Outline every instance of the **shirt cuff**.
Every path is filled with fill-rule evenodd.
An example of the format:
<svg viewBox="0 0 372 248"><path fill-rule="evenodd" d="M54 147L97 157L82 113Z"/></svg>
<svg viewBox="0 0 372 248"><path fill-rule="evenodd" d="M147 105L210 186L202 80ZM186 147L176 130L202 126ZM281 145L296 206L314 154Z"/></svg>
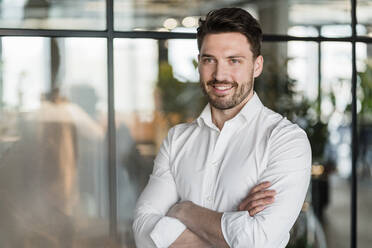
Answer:
<svg viewBox="0 0 372 248"><path fill-rule="evenodd" d="M235 247L236 240L236 236L244 232L244 228L246 225L246 221L247 217L250 217L248 213L248 211L236 211L234 212L224 212L221 218L221 228L223 236L226 242L229 246L230 247Z"/></svg>
<svg viewBox="0 0 372 248"><path fill-rule="evenodd" d="M150 236L157 248L165 248L170 246L182 233L186 228L186 227L182 222L175 218L164 216L159 220L150 234Z"/></svg>

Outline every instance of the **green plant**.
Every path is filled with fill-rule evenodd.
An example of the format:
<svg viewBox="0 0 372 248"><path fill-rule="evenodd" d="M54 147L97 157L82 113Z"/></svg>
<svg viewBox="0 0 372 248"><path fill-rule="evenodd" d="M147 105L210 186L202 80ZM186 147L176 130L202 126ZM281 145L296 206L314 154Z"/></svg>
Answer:
<svg viewBox="0 0 372 248"><path fill-rule="evenodd" d="M157 87L159 90L161 102L161 109L166 115L173 114L179 114L182 122L187 120L190 118L195 118L201 111L206 104L206 100L200 88L199 83L195 82L181 82L174 77L173 73L172 66L166 62L162 62L159 66L159 74L158 78Z"/></svg>
<svg viewBox="0 0 372 248"><path fill-rule="evenodd" d="M305 95L295 91L296 80L290 77L287 72L287 65L290 59L287 59L282 63L269 59L270 62L266 63L263 73L260 77L256 79L255 86L255 90L259 96L264 105L276 112L280 113L291 121L296 123L304 129L308 136L311 146L313 159L319 161L323 160L323 153L328 137L328 124L321 121L319 117L320 115L318 106L316 101L310 101Z"/></svg>

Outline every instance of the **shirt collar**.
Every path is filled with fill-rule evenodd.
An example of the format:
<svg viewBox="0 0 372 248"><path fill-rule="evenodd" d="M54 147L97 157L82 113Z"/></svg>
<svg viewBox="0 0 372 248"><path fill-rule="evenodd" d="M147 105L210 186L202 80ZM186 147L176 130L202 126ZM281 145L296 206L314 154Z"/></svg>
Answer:
<svg viewBox="0 0 372 248"><path fill-rule="evenodd" d="M229 122L234 122L238 120L242 121L242 124L248 122L255 117L263 106L263 105L256 93L255 91L252 97L249 101L248 101L237 115L228 121ZM212 121L211 111L210 104L208 103L203 110L197 119L198 126L202 126L203 123L208 126L213 128L217 128L216 127Z"/></svg>

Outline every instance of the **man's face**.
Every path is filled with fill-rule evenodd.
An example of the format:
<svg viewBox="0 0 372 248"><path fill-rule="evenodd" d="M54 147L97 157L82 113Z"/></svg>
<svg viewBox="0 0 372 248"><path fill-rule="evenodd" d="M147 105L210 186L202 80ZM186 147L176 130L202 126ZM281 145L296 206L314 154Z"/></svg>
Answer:
<svg viewBox="0 0 372 248"><path fill-rule="evenodd" d="M235 32L228 32L230 33L209 34L205 36L200 50L199 61L199 70L201 86L211 105L217 109L223 110L232 108L237 106L245 100L250 98L253 94L253 90L254 78L261 74L263 61L262 56L258 56L255 60L251 51L249 42L243 34Z"/></svg>

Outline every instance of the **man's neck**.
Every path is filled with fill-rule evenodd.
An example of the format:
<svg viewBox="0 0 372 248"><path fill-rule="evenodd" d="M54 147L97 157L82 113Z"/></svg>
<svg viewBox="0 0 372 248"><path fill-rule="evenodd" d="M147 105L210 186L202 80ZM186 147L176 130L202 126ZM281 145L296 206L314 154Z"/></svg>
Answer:
<svg viewBox="0 0 372 248"><path fill-rule="evenodd" d="M212 122L217 126L219 130L222 130L223 127L225 122L231 119L237 115L245 105L253 96L253 90L241 103L234 107L230 109L222 110L216 108L211 105L211 108Z"/></svg>

